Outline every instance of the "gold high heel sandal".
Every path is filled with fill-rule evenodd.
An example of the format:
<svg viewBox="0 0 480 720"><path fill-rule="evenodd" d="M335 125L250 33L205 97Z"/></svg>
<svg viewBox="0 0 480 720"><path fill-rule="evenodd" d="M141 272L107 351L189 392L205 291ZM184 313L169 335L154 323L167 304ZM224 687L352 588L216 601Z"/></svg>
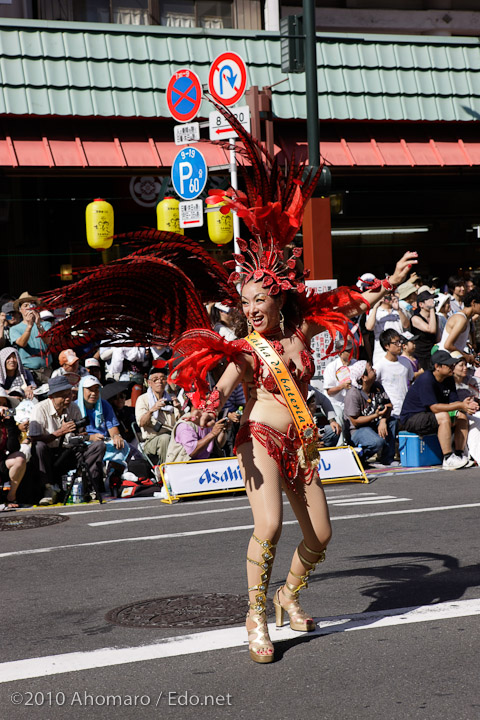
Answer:
<svg viewBox="0 0 480 720"><path fill-rule="evenodd" d="M276 547L268 540L260 540L254 535L252 535L255 541L261 545L262 549L262 563L252 559L247 556L247 561L257 566L262 570L259 583L258 584L248 588L248 592L255 591L259 591L255 596L255 603L249 603L249 610L247 614L247 621L249 619L255 623L255 627L249 630L247 628L250 656L253 661L259 663L270 663L274 660L273 645L269 637L266 615L266 596L271 570L273 565L274 555L271 551Z"/></svg>
<svg viewBox="0 0 480 720"><path fill-rule="evenodd" d="M315 568L317 564L325 560L325 550L319 553L308 548L303 540L301 544L307 552L319 557L315 562L311 562L304 558L297 547L297 553L301 562L307 569L304 575L298 576L290 569L289 573L301 581L297 586L287 582L282 587L277 589L273 601L275 608L276 624L277 628L283 626L285 611L289 616L291 629L296 631L309 632L315 630L316 625L312 618L308 616L299 604L298 597L300 590L308 587L308 577ZM288 600L287 604L282 605L280 598L280 590Z"/></svg>

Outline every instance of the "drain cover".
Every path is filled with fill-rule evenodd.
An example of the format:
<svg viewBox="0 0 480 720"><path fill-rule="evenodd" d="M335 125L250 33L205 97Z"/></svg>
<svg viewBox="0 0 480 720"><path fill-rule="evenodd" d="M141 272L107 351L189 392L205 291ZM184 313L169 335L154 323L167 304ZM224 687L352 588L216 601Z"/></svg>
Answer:
<svg viewBox="0 0 480 720"><path fill-rule="evenodd" d="M0 531L7 531L29 529L52 525L64 522L69 519L67 516L51 514L53 515L34 515L26 516L16 514L8 517L0 517Z"/></svg>
<svg viewBox="0 0 480 720"><path fill-rule="evenodd" d="M238 595L215 593L206 593L174 596L143 601L128 605L109 611L105 617L106 621L119 625L133 627L150 627L165 628L170 627L193 628L202 628L217 627L223 625L234 625L244 622L247 609L247 599L245 595Z"/></svg>

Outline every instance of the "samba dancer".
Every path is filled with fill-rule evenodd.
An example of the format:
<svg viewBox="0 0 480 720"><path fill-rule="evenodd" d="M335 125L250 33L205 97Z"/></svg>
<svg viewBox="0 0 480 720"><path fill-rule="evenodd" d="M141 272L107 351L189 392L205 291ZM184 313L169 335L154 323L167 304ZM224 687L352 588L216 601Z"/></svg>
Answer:
<svg viewBox="0 0 480 720"><path fill-rule="evenodd" d="M229 112L219 107L241 138L253 171L253 179L245 173L246 194L236 190L210 192L212 202L224 201L224 211L234 209L244 221L252 238L248 241L237 239L241 251L230 263L231 277L194 242L174 234L146 231L120 236L136 242L155 239L156 244L103 268L65 290L49 293L44 299L49 308L69 304L76 312L49 332L51 342L58 347L72 331L82 330L92 341L106 332L117 333L119 344L170 344L185 358L174 369L172 381L190 391L194 405L217 415L238 383L245 383L247 400L235 446L254 520L254 531L248 546L247 563L249 606L246 622L251 660L260 663L273 662L274 652L266 622L266 599L276 548L282 529L282 490L286 495L299 522L303 537L294 553L286 581L274 594L276 622L280 627L287 612L291 628L304 633L315 629L314 621L300 606L298 596L316 565L323 561L331 533L329 514L317 467L319 458L317 429L305 403L308 384L315 370L310 345L313 336L327 329L332 337L331 353L337 332L349 339L348 316L359 314L403 281L416 260L416 253L406 252L388 279L375 281L363 295L350 287L308 296L302 276L294 270L301 251L295 248L292 257L284 261L284 248L292 241L301 224L304 208L313 191L319 174L303 182L304 165L291 166L287 176ZM241 283L241 307L251 330L247 338L228 342L209 328L203 302L238 304L237 283ZM206 374L225 357L229 363L216 386L210 394Z"/></svg>

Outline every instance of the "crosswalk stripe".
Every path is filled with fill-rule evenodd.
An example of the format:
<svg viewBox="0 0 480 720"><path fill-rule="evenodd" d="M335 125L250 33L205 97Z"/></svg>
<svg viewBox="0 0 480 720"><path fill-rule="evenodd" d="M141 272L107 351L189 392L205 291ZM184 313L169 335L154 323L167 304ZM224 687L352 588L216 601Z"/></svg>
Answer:
<svg viewBox="0 0 480 720"><path fill-rule="evenodd" d="M0 664L0 683L16 682L29 678L41 677L88 670L104 667L162 659L246 646L246 629L242 626L225 628L181 636L164 638L154 643L131 647L115 648L108 647L84 652L77 652L18 660ZM444 620L461 617L475 616L480 614L480 599L471 599L416 607L393 609L375 612L369 612L317 619L317 629L308 637L360 630L370 630L392 626L423 622ZM301 637L301 633L292 631L288 626L278 629L272 624L268 624L272 642Z"/></svg>

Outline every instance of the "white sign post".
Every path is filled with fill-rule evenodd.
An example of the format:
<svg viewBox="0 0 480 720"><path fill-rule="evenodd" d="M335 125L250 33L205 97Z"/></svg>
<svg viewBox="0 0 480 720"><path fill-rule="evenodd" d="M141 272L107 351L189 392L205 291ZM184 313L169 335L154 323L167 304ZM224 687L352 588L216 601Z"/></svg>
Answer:
<svg viewBox="0 0 480 720"><path fill-rule="evenodd" d="M196 142L200 140L200 127L198 122L191 123L180 125L174 125L174 140L176 145L181 145Z"/></svg>
<svg viewBox="0 0 480 720"><path fill-rule="evenodd" d="M237 138L238 134L233 128L223 114L217 111L213 111L209 113L209 140L214 141L226 139ZM251 116L249 106L238 106L230 109L232 113L247 132L251 132Z"/></svg>
<svg viewBox="0 0 480 720"><path fill-rule="evenodd" d="M203 201L200 199L196 200L179 202L179 223L181 228L202 227L204 223L203 208Z"/></svg>

